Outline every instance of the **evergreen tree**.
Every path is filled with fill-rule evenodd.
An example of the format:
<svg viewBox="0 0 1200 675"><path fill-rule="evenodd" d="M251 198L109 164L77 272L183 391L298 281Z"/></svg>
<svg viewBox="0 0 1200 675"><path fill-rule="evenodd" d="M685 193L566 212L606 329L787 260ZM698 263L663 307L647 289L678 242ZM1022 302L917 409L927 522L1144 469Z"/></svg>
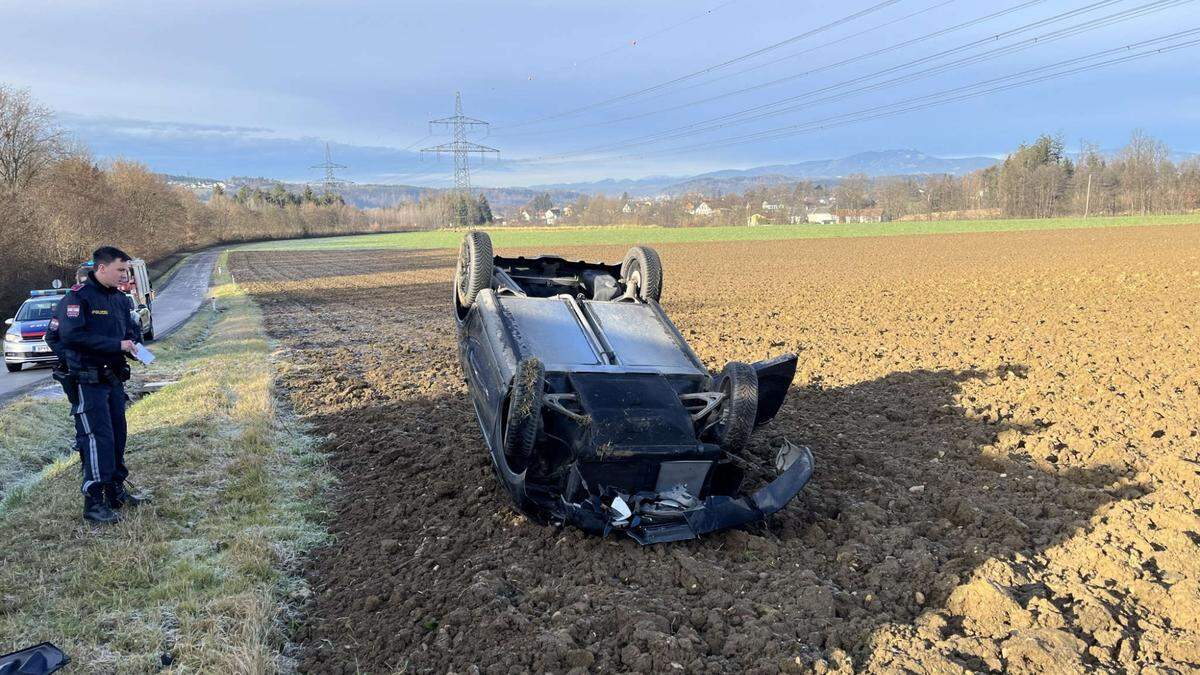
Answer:
<svg viewBox="0 0 1200 675"><path fill-rule="evenodd" d="M456 195L454 199L453 217L453 221L456 226L465 226L473 223L471 217L470 208L467 200L460 195Z"/></svg>
<svg viewBox="0 0 1200 675"><path fill-rule="evenodd" d="M490 205L485 195L480 194L478 202L479 220L478 218L477 224L485 224L494 222L494 217L490 207Z"/></svg>
<svg viewBox="0 0 1200 675"><path fill-rule="evenodd" d="M276 183L272 188L268 196L268 200L272 203L278 206L284 206L288 204L291 196L282 184Z"/></svg>
<svg viewBox="0 0 1200 675"><path fill-rule="evenodd" d="M552 208L553 208L553 201L550 194L547 192L543 192L535 197L530 204L530 211L539 215Z"/></svg>

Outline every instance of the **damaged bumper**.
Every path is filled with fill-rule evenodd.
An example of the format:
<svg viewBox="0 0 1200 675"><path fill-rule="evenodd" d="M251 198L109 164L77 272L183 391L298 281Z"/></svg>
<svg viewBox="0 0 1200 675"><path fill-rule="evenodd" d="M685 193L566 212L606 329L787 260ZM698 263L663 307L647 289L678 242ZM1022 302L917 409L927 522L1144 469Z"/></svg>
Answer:
<svg viewBox="0 0 1200 675"><path fill-rule="evenodd" d="M754 492L736 497L712 496L690 508L681 509L672 516L647 517L628 509L622 499L620 508L601 506L597 501L579 504L563 503L565 522L589 531L607 533L614 529L622 529L642 545L690 540L704 534L740 526L762 520L781 509L801 491L813 474L813 456L807 447L798 446L796 456L787 469L771 482ZM621 518L626 513L630 514L628 518Z"/></svg>

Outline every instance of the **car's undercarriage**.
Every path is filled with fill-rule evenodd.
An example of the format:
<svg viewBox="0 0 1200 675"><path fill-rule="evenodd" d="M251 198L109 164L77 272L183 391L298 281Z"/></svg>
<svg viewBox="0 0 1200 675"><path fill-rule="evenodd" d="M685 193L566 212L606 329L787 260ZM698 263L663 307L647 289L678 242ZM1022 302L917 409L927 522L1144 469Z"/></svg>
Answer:
<svg viewBox="0 0 1200 675"><path fill-rule="evenodd" d="M569 261L558 257L510 258L492 255L490 242L482 232L467 234L456 277L455 304L461 327L461 354L473 401L499 477L521 511L542 522L569 523L599 534L622 529L642 543L674 541L759 520L782 507L804 486L812 472L811 453L797 446L786 446L779 476L752 494L741 493L749 460L741 455L754 428L769 421L782 405L796 367L794 354L752 364L732 362L713 378L657 303L662 289L661 263L652 248L633 248L621 265Z"/></svg>

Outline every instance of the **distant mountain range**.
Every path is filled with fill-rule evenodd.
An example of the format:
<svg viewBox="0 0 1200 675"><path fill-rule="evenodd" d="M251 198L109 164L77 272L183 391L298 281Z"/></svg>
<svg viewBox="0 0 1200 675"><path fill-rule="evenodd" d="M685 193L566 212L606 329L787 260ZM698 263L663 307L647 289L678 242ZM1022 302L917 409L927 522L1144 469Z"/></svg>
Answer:
<svg viewBox="0 0 1200 675"><path fill-rule="evenodd" d="M403 185L379 184L345 184L337 190L349 204L362 208L386 208L417 201L424 195L437 193L442 189ZM225 180L162 174L163 178L172 184L189 189L205 199L210 197L215 186L219 184L230 194L236 193L242 186L267 190L277 184L282 184L288 191L298 194L309 186L319 193L322 189L319 183L308 184L274 180L269 178L236 176ZM576 200L585 193L577 191L558 189L549 190L520 187L504 188L481 188L477 190L486 196L493 210L501 212L510 212L527 204L542 192L550 192L554 203L561 204Z"/></svg>
<svg viewBox="0 0 1200 675"><path fill-rule="evenodd" d="M864 174L871 177L942 174L962 175L994 164L999 160L989 157L940 158L909 149L864 152L841 158L716 171L693 176L658 176L634 180L605 180L589 182L535 185L534 189L571 191L617 195L627 192L632 196L671 195L698 193L708 195L743 191L749 188L775 185L802 180L820 180L833 181L851 174Z"/></svg>
<svg viewBox="0 0 1200 675"><path fill-rule="evenodd" d="M495 210L501 212L510 211L527 203L540 192L549 192L556 204L572 201L585 194L617 196L627 192L633 197L693 194L712 196L807 180L834 182L850 174L864 174L870 177L946 174L960 175L992 165L999 160L986 157L940 158L914 150L885 150L860 153L842 158L717 171L691 176L655 176L639 179L604 179L599 181L481 189ZM339 191L349 203L362 208L381 208L418 200L422 194L435 193L438 189L404 185L374 184L348 184ZM206 197L216 183L222 183L227 191L234 192L242 185L266 189L278 182L267 178L235 177L223 181L183 176L165 176L173 183L187 187ZM297 192L304 190L305 184L284 182L286 189Z"/></svg>

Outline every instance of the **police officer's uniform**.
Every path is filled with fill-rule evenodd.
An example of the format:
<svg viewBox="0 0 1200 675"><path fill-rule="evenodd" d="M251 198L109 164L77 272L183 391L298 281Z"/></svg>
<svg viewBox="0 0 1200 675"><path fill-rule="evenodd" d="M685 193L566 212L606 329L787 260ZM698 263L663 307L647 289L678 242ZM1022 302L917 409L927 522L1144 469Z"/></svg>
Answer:
<svg viewBox="0 0 1200 675"><path fill-rule="evenodd" d="M131 319L132 303L123 291L104 286L90 273L85 281L72 287L59 302L44 339L66 367L66 372L59 371L56 376L67 392L76 429L76 445L81 457L86 518L103 522L112 522L119 518L111 511L125 505L135 505L141 501L124 488L129 472L124 462L126 440L125 397L124 384L131 373L120 344L123 340L140 341L140 332Z"/></svg>

